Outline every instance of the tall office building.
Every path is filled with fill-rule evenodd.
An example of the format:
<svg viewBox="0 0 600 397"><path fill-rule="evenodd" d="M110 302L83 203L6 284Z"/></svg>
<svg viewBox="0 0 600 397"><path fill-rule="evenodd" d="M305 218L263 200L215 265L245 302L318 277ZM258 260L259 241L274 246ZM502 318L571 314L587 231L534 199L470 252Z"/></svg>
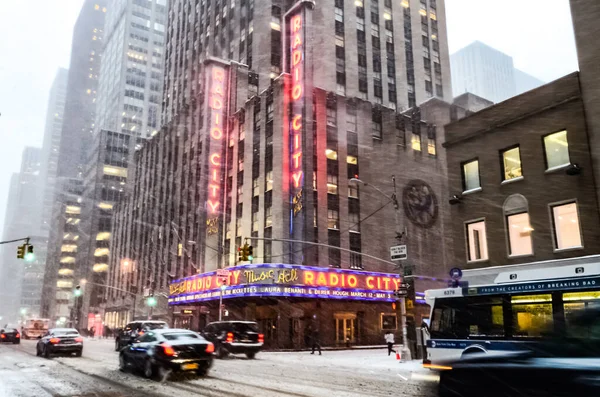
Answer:
<svg viewBox="0 0 600 397"><path fill-rule="evenodd" d="M109 265L109 283L117 289L108 289L105 319L110 327L122 325L128 318L152 315L169 317L166 298L171 280L238 264L237 249L252 237L254 264L272 264L283 263L320 268L360 276L365 272L396 272L394 266L377 259L389 256L389 246L398 243L396 230L413 254L405 272L426 275L440 274L451 261L444 250L431 250L428 241L447 246L440 206L445 205L445 160L441 146L444 126L456 109L441 99L450 98L450 77L443 1L335 1L329 2L193 1L176 0L169 4L163 110L164 127L137 151L127 196L115 209ZM257 318L265 328L289 331L289 339L280 341L279 346L295 346L299 333L292 339L290 327L304 330L302 323L312 316L316 301L288 302L274 298L281 307L268 307L266 300L231 303L231 311L236 317ZM383 297L375 298L371 303L378 306L322 303L323 314L340 329L352 328L351 343L371 341L377 332L369 326L358 332L359 324L378 324L372 314L392 311ZM176 317L176 325L198 327L201 321L215 318L217 311L211 293L194 301L190 324ZM158 305L150 309L137 299L133 310L135 292L155 295ZM389 198L394 192L393 179L396 183L398 223ZM336 336L328 330L327 343L343 343L343 332ZM196 304L200 300L205 300L211 314ZM301 242L320 243L326 246L311 246Z"/></svg>
<svg viewBox="0 0 600 397"><path fill-rule="evenodd" d="M41 167L41 149L32 147L26 147L23 152L20 172L12 176L3 235L3 240L11 240L29 237L30 243L36 247L40 247L45 240L39 234L39 220L41 212L41 203L38 198L42 183L40 175ZM30 263L16 257L17 245L24 243L20 242L3 247L3 260L1 277L3 301L0 315L6 317L7 321L16 321L19 316L39 315L43 277L43 266L45 262L45 253L41 250Z"/></svg>
<svg viewBox="0 0 600 397"><path fill-rule="evenodd" d="M98 84L98 77L100 72L101 56L104 40L104 22L107 9L106 0L85 0L75 25L73 32L62 128L57 161L56 178L62 179L82 178L85 159L85 150L89 147L94 129ZM59 274L44 274L45 281L42 312L45 317L56 318L56 314L51 311L55 304L70 300L59 289L57 278L66 277L67 272L72 279L73 275L67 267L61 267L63 257L68 256L77 251L78 240L74 240L72 244L55 244L49 243L46 268ZM59 187L68 185L57 183L54 193L54 200L51 211L50 235L48 241L61 243L63 235L58 235L63 228L64 217L55 215L67 204L59 200L70 195L70 191L60 191ZM56 284L48 285L53 279ZM62 279L59 285L64 286ZM81 234L78 230L77 237Z"/></svg>
<svg viewBox="0 0 600 397"><path fill-rule="evenodd" d="M129 165L132 161L133 154L143 139L157 134L160 124L163 81L164 49L167 13L167 0L113 0L109 2L104 32L104 44L101 68L99 78L95 125L92 139L86 153L86 162L84 166L81 227L84 231L76 257L77 268L75 278L88 280L83 295L78 318L84 321L83 326L90 328L101 316L108 263L112 210L125 190ZM103 328L95 324L98 331Z"/></svg>
<svg viewBox="0 0 600 397"><path fill-rule="evenodd" d="M450 56L453 94L456 97L464 93L469 92L496 103L500 102L514 96L538 87L544 84L542 81L519 70L514 67L512 57L481 42L475 41Z"/></svg>

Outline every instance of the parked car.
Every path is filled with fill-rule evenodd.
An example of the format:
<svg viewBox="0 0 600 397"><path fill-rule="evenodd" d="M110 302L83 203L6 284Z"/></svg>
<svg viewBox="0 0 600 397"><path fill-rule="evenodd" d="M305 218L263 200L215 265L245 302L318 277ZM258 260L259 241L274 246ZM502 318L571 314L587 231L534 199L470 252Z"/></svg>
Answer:
<svg viewBox="0 0 600 397"><path fill-rule="evenodd" d="M475 354L456 361L443 363L435 366L440 370L439 397L454 396L458 397L483 396L489 397L500 396L531 397L536 396L585 396L600 395L600 314L600 309L586 309L580 313L570 316L565 332L561 335L550 337L545 340L528 344L525 350L493 354L485 353Z"/></svg>
<svg viewBox="0 0 600 397"><path fill-rule="evenodd" d="M3 328L5 329L0 329L0 343L8 343L19 344L21 339L20 340L21 336L19 332L16 328Z"/></svg>
<svg viewBox="0 0 600 397"><path fill-rule="evenodd" d="M52 355L61 354L74 354L78 357L82 356L83 344L83 339L77 330L73 328L55 328L50 330L38 340L36 347L36 355L48 358Z"/></svg>
<svg viewBox="0 0 600 397"><path fill-rule="evenodd" d="M162 329L168 328L168 324L166 322L162 321L149 320L145 321L134 321L127 324L124 329L122 329L116 333L115 338L115 351L120 351L123 347L133 343L134 340L149 330Z"/></svg>
<svg viewBox="0 0 600 397"><path fill-rule="evenodd" d="M221 322L214 322L207 325L201 333L204 337L215 345L216 353L217 357L223 358L230 354L245 354L249 359L253 359L258 352L262 349L264 342L264 335L258 332L258 326L256 322L246 321L223 321Z"/></svg>
<svg viewBox="0 0 600 397"><path fill-rule="evenodd" d="M151 330L138 337L129 345L121 350L119 356L119 367L123 372L128 369L141 370L145 377L152 378L158 375L162 378L169 374L165 371L180 372L193 372L200 376L207 375L213 361L214 345L195 332L184 329L172 329L165 328Z"/></svg>

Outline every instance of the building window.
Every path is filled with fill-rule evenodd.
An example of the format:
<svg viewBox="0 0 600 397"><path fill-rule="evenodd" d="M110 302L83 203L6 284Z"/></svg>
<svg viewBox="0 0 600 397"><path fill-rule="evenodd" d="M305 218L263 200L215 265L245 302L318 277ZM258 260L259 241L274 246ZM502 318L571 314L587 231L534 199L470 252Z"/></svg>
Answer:
<svg viewBox="0 0 600 397"><path fill-rule="evenodd" d="M480 182L479 167L478 160L471 160L462 164L463 190L464 191L470 191L481 187Z"/></svg>
<svg viewBox="0 0 600 397"><path fill-rule="evenodd" d="M327 177L327 190L328 194L332 194L337 195L338 193L338 178L336 175L332 175L328 174Z"/></svg>
<svg viewBox="0 0 600 397"><path fill-rule="evenodd" d="M272 225L272 207L266 207L265 210L265 228L271 227Z"/></svg>
<svg viewBox="0 0 600 397"><path fill-rule="evenodd" d="M266 184L265 191L271 191L273 187L273 171L270 171L266 173Z"/></svg>
<svg viewBox="0 0 600 397"><path fill-rule="evenodd" d="M568 148L567 131L563 131L557 132L547 135L543 138L546 158L546 163L547 169L556 168L570 164L570 160Z"/></svg>
<svg viewBox="0 0 600 397"><path fill-rule="evenodd" d="M257 232L258 230L258 212L254 212L253 214L252 212L252 232Z"/></svg>
<svg viewBox="0 0 600 397"><path fill-rule="evenodd" d="M529 221L529 214L525 212L525 213L514 214L506 216L509 236L509 256L514 256L529 255L533 254L532 246L531 233L533 231Z"/></svg>
<svg viewBox="0 0 600 397"><path fill-rule="evenodd" d="M417 151L421 151L421 138L420 134L414 134L413 132L412 136L411 145L413 150Z"/></svg>
<svg viewBox="0 0 600 397"><path fill-rule="evenodd" d="M337 160L338 156L336 151L331 149L326 149L325 153L327 158L328 159L333 160Z"/></svg>
<svg viewBox="0 0 600 397"><path fill-rule="evenodd" d="M574 202L570 203L552 206L552 212L554 231L555 248L559 250L561 249L578 248L582 247L581 233L578 215L577 203Z"/></svg>
<svg viewBox="0 0 600 397"><path fill-rule="evenodd" d="M483 260L488 260L488 251L485 220L468 223L466 224L467 242L467 258L469 262Z"/></svg>
<svg viewBox="0 0 600 397"><path fill-rule="evenodd" d="M349 222L349 231L351 232L360 233L360 223L359 214L357 213L349 212L348 216Z"/></svg>
<svg viewBox="0 0 600 397"><path fill-rule="evenodd" d="M253 180L253 197L258 196L259 194L259 180L260 179L256 178L254 179Z"/></svg>
<svg viewBox="0 0 600 397"><path fill-rule="evenodd" d="M339 214L337 210L333 210L329 209L328 212L328 229L339 229Z"/></svg>
<svg viewBox="0 0 600 397"><path fill-rule="evenodd" d="M436 147L435 140L430 138L428 138L428 154L432 155L436 155Z"/></svg>
<svg viewBox="0 0 600 397"><path fill-rule="evenodd" d="M520 155L520 150L519 146L507 149L501 152L502 154L503 176L503 181L506 181L522 177L522 169Z"/></svg>

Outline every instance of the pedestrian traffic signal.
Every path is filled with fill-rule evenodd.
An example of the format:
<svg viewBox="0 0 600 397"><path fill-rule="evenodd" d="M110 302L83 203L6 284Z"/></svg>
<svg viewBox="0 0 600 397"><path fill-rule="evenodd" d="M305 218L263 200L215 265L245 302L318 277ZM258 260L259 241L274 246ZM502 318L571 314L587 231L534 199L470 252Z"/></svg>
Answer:
<svg viewBox="0 0 600 397"><path fill-rule="evenodd" d="M17 258L20 259L24 259L25 255L26 248L26 244L24 244L17 247Z"/></svg>
<svg viewBox="0 0 600 397"><path fill-rule="evenodd" d="M27 252L25 255L25 260L28 261L33 261L35 258L33 245L27 245Z"/></svg>
<svg viewBox="0 0 600 397"><path fill-rule="evenodd" d="M75 288L74 292L74 296L77 297L81 296L82 294L81 288L80 285L77 285Z"/></svg>
<svg viewBox="0 0 600 397"><path fill-rule="evenodd" d="M248 246L246 243L247 249L247 257L249 261L252 261L253 259L253 246Z"/></svg>

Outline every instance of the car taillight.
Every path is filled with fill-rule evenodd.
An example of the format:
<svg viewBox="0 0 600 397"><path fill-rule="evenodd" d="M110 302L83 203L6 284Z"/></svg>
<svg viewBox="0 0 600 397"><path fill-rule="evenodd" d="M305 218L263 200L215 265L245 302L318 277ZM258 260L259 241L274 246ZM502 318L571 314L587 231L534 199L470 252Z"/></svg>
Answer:
<svg viewBox="0 0 600 397"><path fill-rule="evenodd" d="M60 338L52 338L48 341L52 344L56 344L60 342Z"/></svg>
<svg viewBox="0 0 600 397"><path fill-rule="evenodd" d="M140 336L144 335L144 331L139 331L138 335Z"/></svg>
<svg viewBox="0 0 600 397"><path fill-rule="evenodd" d="M81 337L76 337L75 340L75 342L81 343L83 342L83 338Z"/></svg>
<svg viewBox="0 0 600 397"><path fill-rule="evenodd" d="M230 343L233 342L234 338L234 337L233 333L229 332L228 332L226 336L226 342Z"/></svg>
<svg viewBox="0 0 600 397"><path fill-rule="evenodd" d="M205 352L208 353L213 353L215 350L214 344L209 342L207 346L206 347Z"/></svg>
<svg viewBox="0 0 600 397"><path fill-rule="evenodd" d="M18 333L16 333L16 338L20 338L20 334Z"/></svg>
<svg viewBox="0 0 600 397"><path fill-rule="evenodd" d="M162 344L160 345L163 349L164 354L168 356L175 356L176 353L174 349L170 345L166 344Z"/></svg>
<svg viewBox="0 0 600 397"><path fill-rule="evenodd" d="M6 335L4 334L0 334L0 338L3 339L7 338L6 337Z"/></svg>
<svg viewBox="0 0 600 397"><path fill-rule="evenodd" d="M259 334L258 337L258 342L260 343L264 343L264 334Z"/></svg>

